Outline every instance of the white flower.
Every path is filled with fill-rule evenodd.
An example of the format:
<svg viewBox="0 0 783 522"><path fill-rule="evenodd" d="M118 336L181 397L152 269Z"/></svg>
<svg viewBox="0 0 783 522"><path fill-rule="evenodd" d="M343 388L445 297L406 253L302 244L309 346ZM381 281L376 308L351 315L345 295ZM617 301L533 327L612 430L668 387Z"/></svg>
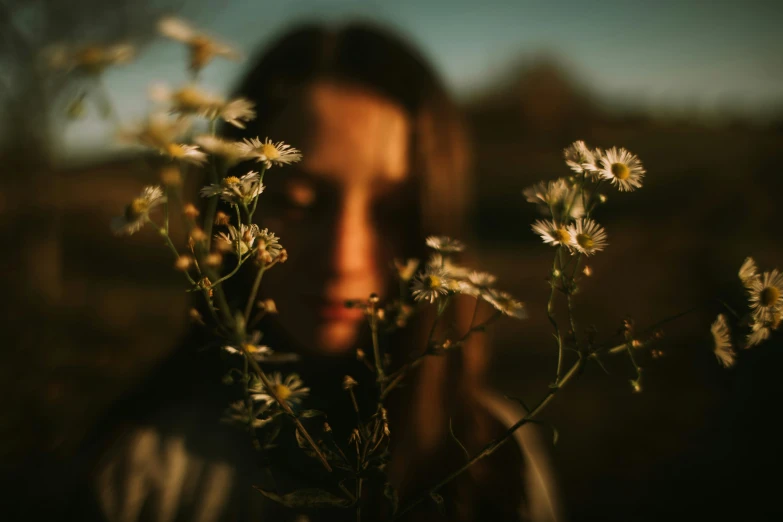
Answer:
<svg viewBox="0 0 783 522"><path fill-rule="evenodd" d="M241 257L252 249L259 233L259 229L257 225L253 224L249 226L240 223L239 229L229 224L227 227L228 233L222 232L214 235L215 247L224 252L238 253Z"/></svg>
<svg viewBox="0 0 783 522"><path fill-rule="evenodd" d="M203 197L212 197L218 195L225 201L232 204L247 204L260 195L264 191L264 186L260 181L260 176L256 171L251 171L239 178L233 176L229 176L223 179L221 183L217 184L213 184L202 188L200 192Z"/></svg>
<svg viewBox="0 0 783 522"><path fill-rule="evenodd" d="M742 282L746 287L756 280L760 279L757 267L754 260L749 256L743 263L741 267L739 272L739 276Z"/></svg>
<svg viewBox="0 0 783 522"><path fill-rule="evenodd" d="M172 104L171 112L183 115L195 114L210 120L221 119L239 128L245 128L244 122L249 121L255 118L254 104L242 97L228 102L221 97L201 90L195 86L189 85L172 92L167 87L158 85L151 90L151 96L154 100L167 102Z"/></svg>
<svg viewBox="0 0 783 522"><path fill-rule="evenodd" d="M398 259L394 259L393 262L395 268L398 276L402 281L407 282L412 278L416 271L420 263L419 259L415 259L411 258L413 259L408 259L404 262Z"/></svg>
<svg viewBox="0 0 783 522"><path fill-rule="evenodd" d="M434 269L442 269L449 278L458 279L466 279L470 271L467 267L455 264L449 257L436 252L431 255L426 265Z"/></svg>
<svg viewBox="0 0 783 522"><path fill-rule="evenodd" d="M302 156L300 151L281 141L274 144L268 137L263 142L257 138L245 139L241 145L246 156L250 158L254 158L257 162L264 163L267 169L271 168L274 165L283 165L297 162L301 160Z"/></svg>
<svg viewBox="0 0 783 522"><path fill-rule="evenodd" d="M724 314L719 314L711 327L711 331L714 341L714 352L720 364L727 368L734 365L736 355L732 345L729 329Z"/></svg>
<svg viewBox="0 0 783 522"><path fill-rule="evenodd" d="M228 353L241 355L248 353L256 360L260 362L264 360L274 352L267 346L261 345L258 344L261 338L260 332L256 331L247 338L247 340L240 347L228 346L223 346L223 350Z"/></svg>
<svg viewBox="0 0 783 522"><path fill-rule="evenodd" d="M113 218L111 222L111 227L114 233L118 235L126 234L130 235L141 229L148 217L150 211L154 208L166 202L166 198L160 186L149 186L144 188L140 196L132 201L126 208L124 215Z"/></svg>
<svg viewBox="0 0 783 522"><path fill-rule="evenodd" d="M611 181L621 191L632 191L642 186L642 180L646 171L637 157L623 148L618 149L615 146L601 154L600 161L600 168L599 175L603 178Z"/></svg>
<svg viewBox="0 0 783 522"><path fill-rule="evenodd" d="M154 149L174 159L188 163L200 165L206 161L206 154L200 151L197 146L183 144L176 141L188 129L188 123L183 120L170 119L167 115L159 113L150 114L146 121L134 129L121 131L120 136L122 140L134 142Z"/></svg>
<svg viewBox="0 0 783 522"><path fill-rule="evenodd" d="M160 33L169 38L186 44L190 51L190 69L196 73L209 63L214 57L219 56L234 60L240 59L239 53L229 46L216 40L209 36L196 30L182 20L172 17L167 17L159 20L158 27Z"/></svg>
<svg viewBox="0 0 783 522"><path fill-rule="evenodd" d="M225 161L228 168L242 161L248 159L243 148L240 146L242 142L224 140L215 136L207 135L200 135L195 137L193 141L205 151L211 154L222 157Z"/></svg>
<svg viewBox="0 0 783 522"><path fill-rule="evenodd" d="M572 220L582 217L585 213L582 198L577 187L571 185L563 178L547 182L540 182L522 191L527 201L538 205L539 209L543 214L552 216L555 221L566 223Z"/></svg>
<svg viewBox="0 0 783 522"><path fill-rule="evenodd" d="M598 170L595 164L595 158L592 151L588 149L584 141L578 140L564 150L564 155L567 165L576 173L592 174Z"/></svg>
<svg viewBox="0 0 783 522"><path fill-rule="evenodd" d="M589 219L580 219L576 224L569 227L568 231L571 236L571 247L581 253L589 256L604 249L607 245L607 236L605 230L598 224L594 221Z"/></svg>
<svg viewBox="0 0 783 522"><path fill-rule="evenodd" d="M562 245L570 249L572 237L568 227L558 224L553 221L549 221L537 220L535 224L532 225L532 230L540 236L546 244L550 244L554 246Z"/></svg>
<svg viewBox="0 0 783 522"><path fill-rule="evenodd" d="M454 253L463 251L465 247L462 242L445 236L430 236L426 238L427 246L441 253Z"/></svg>
<svg viewBox="0 0 783 522"><path fill-rule="evenodd" d="M777 328L781 321L781 314L783 314L783 275L776 269L769 272L764 272L761 277L748 280L748 286L750 306L752 310L755 321L773 329Z"/></svg>
<svg viewBox="0 0 783 522"><path fill-rule="evenodd" d="M303 382L297 374L293 373L283 378L280 372L275 372L269 375L270 384L274 392L280 400L284 401L291 407L301 403L302 399L309 394L310 389L303 386ZM251 399L255 401L264 402L269 406L277 405L277 401L260 381L256 381L250 386Z"/></svg>
<svg viewBox="0 0 783 522"><path fill-rule="evenodd" d="M492 290L481 295L484 299L499 311L504 314L519 319L525 319L527 316L526 310L523 303L514 299L511 295L505 292L494 290Z"/></svg>
<svg viewBox="0 0 783 522"><path fill-rule="evenodd" d="M750 306L754 321L754 333L757 326L766 328L777 329L783 315L783 275L777 269L760 274L754 260L748 256L740 268L739 276L748 293ZM758 342L767 338L764 333L755 333L754 339L758 339Z"/></svg>
<svg viewBox="0 0 783 522"><path fill-rule="evenodd" d="M250 425L254 428L260 428L271 421L272 417L260 417L267 408L265 406L258 411L254 411L248 408L244 400L239 400L230 404L225 414L225 420L244 426Z"/></svg>
<svg viewBox="0 0 783 522"><path fill-rule="evenodd" d="M282 253L283 249L279 242L279 238L274 233L269 231L267 227L262 230L257 230L255 238L255 243L258 247L259 252L265 253L264 257L267 257L266 262L272 262Z"/></svg>
<svg viewBox="0 0 783 522"><path fill-rule="evenodd" d="M752 326L752 331L747 337L747 341L746 348L749 348L753 346L757 345L766 340L770 337L771 332L769 328L764 326L759 323L754 323Z"/></svg>
<svg viewBox="0 0 783 522"><path fill-rule="evenodd" d="M426 301L433 303L439 298L448 294L450 290L449 287L451 280L447 273L444 269L429 266L422 272L421 272L414 278L412 286L412 296L417 301Z"/></svg>
<svg viewBox="0 0 783 522"><path fill-rule="evenodd" d="M483 297L487 292L491 292L493 286L497 279L496 276L486 272L473 271L468 272L466 281L462 281L459 290L461 293L475 297Z"/></svg>
<svg viewBox="0 0 783 522"><path fill-rule="evenodd" d="M91 74L100 74L108 67L128 63L135 57L135 48L128 44L121 43L110 45L92 45L77 47L62 45L57 45L44 50L44 58L51 69L59 69L68 72L76 70Z"/></svg>

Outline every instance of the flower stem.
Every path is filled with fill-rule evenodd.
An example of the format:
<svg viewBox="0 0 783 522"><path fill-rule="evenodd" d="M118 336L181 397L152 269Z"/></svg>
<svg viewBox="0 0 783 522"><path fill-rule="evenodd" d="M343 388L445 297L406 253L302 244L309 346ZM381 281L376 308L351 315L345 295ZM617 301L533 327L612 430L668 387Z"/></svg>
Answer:
<svg viewBox="0 0 783 522"><path fill-rule="evenodd" d="M584 360L580 357L563 377L558 387L550 390L527 415L508 428L500 437L487 444L475 455L471 458L462 466L428 490L426 495L423 495L403 509L394 517L396 519L400 518L426 499L431 497L442 487L467 470L478 461L490 455L506 442L513 434L518 429L525 424L533 420L551 401L558 390L566 385L579 371L583 365Z"/></svg>
<svg viewBox="0 0 783 522"><path fill-rule="evenodd" d="M253 284L251 288L251 292L245 307L244 313L245 321L249 321L254 302L256 298L257 294L263 275L265 271L265 267L260 267L257 274Z"/></svg>

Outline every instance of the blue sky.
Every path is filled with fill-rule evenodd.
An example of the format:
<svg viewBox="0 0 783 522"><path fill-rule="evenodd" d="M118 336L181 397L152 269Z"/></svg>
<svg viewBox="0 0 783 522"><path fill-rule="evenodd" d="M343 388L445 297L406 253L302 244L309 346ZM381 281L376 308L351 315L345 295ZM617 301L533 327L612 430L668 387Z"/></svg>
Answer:
<svg viewBox="0 0 783 522"><path fill-rule="evenodd" d="M655 111L685 111L707 116L738 115L761 119L783 112L783 32L779 28L783 9L774 0L750 1L704 0L676 1L596 1L426 0L412 1L266 0L214 2L185 0L179 15L249 52L298 21L320 20L335 23L356 17L383 22L410 38L428 56L457 95L464 98L492 84L515 63L545 55L555 57L601 101L609 105ZM182 47L164 41L150 45L136 63L108 74L106 82L120 108L123 120L136 118L144 113L146 84L159 79L175 85L186 80ZM215 62L203 73L203 84L216 91L227 91L243 71L243 64ZM96 122L79 122L81 138L68 141L83 146L85 135L96 133Z"/></svg>

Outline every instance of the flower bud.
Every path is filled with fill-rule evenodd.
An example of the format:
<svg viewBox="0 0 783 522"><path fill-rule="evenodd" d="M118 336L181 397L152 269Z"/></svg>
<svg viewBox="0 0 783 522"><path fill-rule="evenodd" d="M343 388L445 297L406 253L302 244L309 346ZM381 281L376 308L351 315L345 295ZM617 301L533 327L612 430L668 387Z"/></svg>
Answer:
<svg viewBox="0 0 783 522"><path fill-rule="evenodd" d="M191 231L190 236L194 242L199 243L203 242L208 238L202 229L198 227L194 227Z"/></svg>
<svg viewBox="0 0 783 522"><path fill-rule="evenodd" d="M229 224L230 222L230 217L225 213L221 211L218 211L215 216L214 221L216 225L224 226Z"/></svg>
<svg viewBox="0 0 783 522"><path fill-rule="evenodd" d="M184 271L188 270L192 263L192 257L185 255L180 255L175 262L175 268L180 271Z"/></svg>
<svg viewBox="0 0 783 522"><path fill-rule="evenodd" d="M169 165L161 169L160 175L162 183L167 186L174 187L182 185L182 177L181 172L178 166L174 165Z"/></svg>
<svg viewBox="0 0 783 522"><path fill-rule="evenodd" d="M214 268L220 266L222 263L222 255L216 252L213 252L206 256L204 262L206 265Z"/></svg>
<svg viewBox="0 0 783 522"><path fill-rule="evenodd" d="M589 277L591 276L593 272L591 267L589 265L585 265L585 266L582 272L585 276Z"/></svg>
<svg viewBox="0 0 783 522"><path fill-rule="evenodd" d="M354 387L358 384L357 381L347 374L342 381L342 386L344 390L348 390L353 388Z"/></svg>
<svg viewBox="0 0 783 522"><path fill-rule="evenodd" d="M183 215L188 218L192 220L199 216L200 213L196 207L193 204L189 203L183 207Z"/></svg>
<svg viewBox="0 0 783 522"><path fill-rule="evenodd" d="M257 305L260 309L265 311L266 313L273 314L277 314L278 312L275 301L271 299L266 299L261 301L258 301Z"/></svg>

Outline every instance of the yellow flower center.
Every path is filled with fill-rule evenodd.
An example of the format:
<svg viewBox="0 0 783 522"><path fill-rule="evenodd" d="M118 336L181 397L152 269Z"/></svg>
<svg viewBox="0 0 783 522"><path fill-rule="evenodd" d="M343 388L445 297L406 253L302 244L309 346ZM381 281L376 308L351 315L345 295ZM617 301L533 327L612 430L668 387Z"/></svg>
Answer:
<svg viewBox="0 0 783 522"><path fill-rule="evenodd" d="M230 176L223 179L223 185L227 187L233 185L239 184L240 183L240 179L234 176Z"/></svg>
<svg viewBox="0 0 783 522"><path fill-rule="evenodd" d="M209 38L202 36L196 36L189 41L191 52L191 68L197 71L204 67L210 60L214 54L213 45Z"/></svg>
<svg viewBox="0 0 783 522"><path fill-rule="evenodd" d="M253 354L259 351L258 347L254 345L249 343L244 343L243 347L247 353Z"/></svg>
<svg viewBox="0 0 783 522"><path fill-rule="evenodd" d="M554 237L558 242L566 244L570 242L571 237L569 232L564 228L560 228L554 231Z"/></svg>
<svg viewBox="0 0 783 522"><path fill-rule="evenodd" d="M179 158L185 156L185 148L180 145L175 143L171 143L166 145L166 150L169 155L173 158Z"/></svg>
<svg viewBox="0 0 783 522"><path fill-rule="evenodd" d="M576 238L577 243L583 248L587 250L591 249L594 245L594 241L593 241L592 237L587 234L582 233L577 235Z"/></svg>
<svg viewBox="0 0 783 522"><path fill-rule="evenodd" d="M437 276L431 275L424 278L424 284L427 288L432 289L440 288L442 284L441 279Z"/></svg>
<svg viewBox="0 0 783 522"><path fill-rule="evenodd" d="M611 171L615 178L622 180L626 180L630 175L630 169L623 163L613 163L611 166Z"/></svg>
<svg viewBox="0 0 783 522"><path fill-rule="evenodd" d="M275 392L280 400L286 400L292 395L293 391L287 386L283 384L275 384Z"/></svg>
<svg viewBox="0 0 783 522"><path fill-rule="evenodd" d="M89 67L93 67L102 65L104 58L104 53L102 49L96 46L92 46L83 49L77 56L77 60L82 66Z"/></svg>
<svg viewBox="0 0 783 522"><path fill-rule="evenodd" d="M139 219L149 208L149 204L147 200L143 198L135 198L131 204L126 207L125 217L131 221Z"/></svg>
<svg viewBox="0 0 783 522"><path fill-rule="evenodd" d="M177 104L181 107L187 109L199 109L204 103L204 97L196 89L189 87L185 87L177 92L174 97Z"/></svg>
<svg viewBox="0 0 783 522"><path fill-rule="evenodd" d="M273 144L269 143L264 143L261 148L262 154L269 160L273 160L278 159L280 155L278 150Z"/></svg>
<svg viewBox="0 0 783 522"><path fill-rule="evenodd" d="M770 286L766 287L761 291L759 300L761 305L765 307L769 307L773 305L777 302L780 297L780 290L776 287Z"/></svg>

